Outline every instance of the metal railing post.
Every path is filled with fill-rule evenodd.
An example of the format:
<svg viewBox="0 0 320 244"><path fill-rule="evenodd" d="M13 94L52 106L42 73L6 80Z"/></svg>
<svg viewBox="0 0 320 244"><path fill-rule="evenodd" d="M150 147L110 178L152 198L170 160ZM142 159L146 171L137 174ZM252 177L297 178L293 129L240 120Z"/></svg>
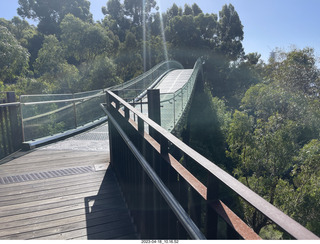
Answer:
<svg viewBox="0 0 320 244"><path fill-rule="evenodd" d="M207 210L206 231L207 233L206 238L209 239L217 239L218 225L218 215L210 205L219 200L219 182L217 178L213 175L210 173L208 173L208 177L207 196Z"/></svg>
<svg viewBox="0 0 320 244"><path fill-rule="evenodd" d="M5 134L5 116L6 108L4 107L0 107L0 123L2 139L2 143L3 151L4 155L1 155L2 153L0 152L0 156L6 156L8 154L7 150L7 146ZM1 105L1 100L0 103Z"/></svg>
<svg viewBox="0 0 320 244"><path fill-rule="evenodd" d="M18 123L18 110L16 106L10 106L9 108L8 106L9 112L9 117L11 133L12 145L14 151L15 151L20 148L20 147L22 143L22 133L21 128ZM16 102L15 92L7 92L7 101L8 103L12 103Z"/></svg>
<svg viewBox="0 0 320 244"><path fill-rule="evenodd" d="M175 123L176 116L175 105L175 93L173 93L173 114L174 118L173 123L173 129L175 126L176 121Z"/></svg>
<svg viewBox="0 0 320 244"><path fill-rule="evenodd" d="M147 89L148 107L148 117L158 124L160 125L161 123L160 101L160 90L158 89L149 89L148 91ZM152 137L158 141L159 141L159 137L158 139L154 129L149 127L149 133Z"/></svg>
<svg viewBox="0 0 320 244"><path fill-rule="evenodd" d="M74 122L75 128L77 128L78 127L77 118L76 105L74 100L73 103L73 108ZM73 100L75 97L73 92L72 95Z"/></svg>

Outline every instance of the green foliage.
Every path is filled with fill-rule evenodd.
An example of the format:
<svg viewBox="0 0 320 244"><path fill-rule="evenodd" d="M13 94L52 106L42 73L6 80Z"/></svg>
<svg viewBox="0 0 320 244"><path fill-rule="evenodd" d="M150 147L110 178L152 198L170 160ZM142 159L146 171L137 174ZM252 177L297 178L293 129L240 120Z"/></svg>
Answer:
<svg viewBox="0 0 320 244"><path fill-rule="evenodd" d="M0 81L0 92L4 92L4 85L2 81Z"/></svg>
<svg viewBox="0 0 320 244"><path fill-rule="evenodd" d="M319 225L316 221L319 217L315 209L319 207L319 198L320 170L318 166L319 156L319 129L314 125L319 124L319 112L318 99L315 99L314 94L308 92L305 87L314 88L310 83L305 86L298 85L294 79L296 70L292 70L289 64L310 64L308 71L314 69L312 55L306 50L294 51L284 55L282 60L268 65L263 69L270 71L265 83L260 83L249 88L245 94L240 107L243 111L235 111L227 136L228 148L227 155L235 161L237 165L234 170L234 174L242 182L268 201L278 207L315 233L319 233ZM268 230L275 227L264 227L271 223L243 201L242 206L244 217L254 230L269 238ZM299 80L309 80L310 76L301 72ZM314 77L318 77L317 72L313 72ZM294 66L299 70L301 66ZM314 82L319 78L313 78ZM283 238L280 234L277 238Z"/></svg>
<svg viewBox="0 0 320 244"><path fill-rule="evenodd" d="M89 0L19 0L18 14L24 18L33 19L39 22L37 27L29 25L27 21L14 17L11 21L0 18L0 91L15 90L17 94L54 93L71 93L104 88L129 80L162 61L168 58L178 60L187 68L192 68L198 57L203 56L205 60L204 71L205 91L197 88L188 119L188 129L184 133L184 138L193 148L225 169L268 201L280 208L316 233L320 235L319 214L319 191L320 171L318 163L320 158L320 130L319 71L313 48L293 49L289 52L277 51L276 58L265 64L260 61L261 54L255 53L245 54L242 45L244 33L240 18L233 5L224 5L219 13L204 14L197 4L187 5L182 8L174 4L164 13L160 14L155 0L108 0L102 10L105 17L101 22L93 23ZM286 237L264 217L245 202L240 200L242 217L255 230L268 239ZM63 130L65 125L51 122L39 129L54 133Z"/></svg>
<svg viewBox="0 0 320 244"><path fill-rule="evenodd" d="M53 76L57 73L60 68L60 67L65 61L64 57L64 53L61 45L57 38L53 35L50 35L45 37L42 47L38 52L38 56L35 62L34 66L35 70L35 74L36 74L40 76L46 73L48 73L52 75Z"/></svg>
<svg viewBox="0 0 320 244"><path fill-rule="evenodd" d="M119 39L122 43L125 39L126 33L130 28L130 20L126 18L124 6L121 4L119 0L108 0L106 8L105 5L102 9L103 14L107 16L103 19L103 25L109 28L114 34L118 36Z"/></svg>
<svg viewBox="0 0 320 244"><path fill-rule="evenodd" d="M232 170L232 167L226 158L225 151L225 131L231 121L231 115L223 101L217 98L213 98L209 91L207 90L204 92L198 91L195 93L188 117L188 127L189 135L185 135L185 140L189 145L207 158L211 160L228 170Z"/></svg>
<svg viewBox="0 0 320 244"><path fill-rule="evenodd" d="M0 20L0 26L3 26L7 28L15 37L20 44L21 45L26 48L28 47L29 41L36 33L37 32L35 27L30 25L29 24L26 20L22 20L18 17L16 16L10 21L8 21L2 18Z"/></svg>
<svg viewBox="0 0 320 244"><path fill-rule="evenodd" d="M223 53L225 55L231 60L237 60L238 56L243 53L243 48L241 42L243 39L243 27L241 23L240 19L232 4L224 5L222 9L219 13L219 22L217 35L217 39L216 39L219 52Z"/></svg>
<svg viewBox="0 0 320 244"><path fill-rule="evenodd" d="M21 46L14 36L10 33L6 27L0 26L0 80L2 80L6 83L10 83L14 82L15 78L20 75L23 75L26 71L28 67L29 54L27 50Z"/></svg>
<svg viewBox="0 0 320 244"><path fill-rule="evenodd" d="M143 65L142 67L143 62L142 60L141 51L140 53L141 48L134 34L130 32L128 32L126 36L125 42L121 45L120 49L119 54L116 60L117 68L117 72L120 78L124 81L128 81L136 76L140 75L143 71Z"/></svg>
<svg viewBox="0 0 320 244"><path fill-rule="evenodd" d="M122 82L120 78L117 77L116 72L116 67L114 63L106 56L108 55L102 55L97 57L96 58L91 65L90 63L89 71L90 70L88 75L86 78L88 83L87 84L87 90L102 89L119 84Z"/></svg>
<svg viewBox="0 0 320 244"><path fill-rule="evenodd" d="M132 19L132 25L135 26L142 26L143 22L143 17L145 14L145 18L148 19L150 15L152 10L156 7L156 1L154 0L147 0L143 1L139 0L124 0L124 6L125 14Z"/></svg>
<svg viewBox="0 0 320 244"><path fill-rule="evenodd" d="M89 60L93 60L96 56L105 52L109 52L113 46L112 42L109 38L107 31L98 24L94 25L87 23L76 17L70 14L68 14L62 21L60 26L61 28L61 40L62 44L65 49L66 57L70 60L74 60L79 63Z"/></svg>
<svg viewBox="0 0 320 244"><path fill-rule="evenodd" d="M292 173L295 192L294 196L294 200L291 204L283 205L288 212L292 213L293 217L313 231L315 233L320 233L320 226L319 221L320 214L318 210L320 201L320 167L319 163L320 159L320 140L314 139L302 147L298 155L295 159L297 163L295 165L294 169Z"/></svg>
<svg viewBox="0 0 320 244"><path fill-rule="evenodd" d="M23 0L19 0L19 4L20 6L17 11L20 16L24 18L34 19L39 21L38 28L40 32L47 35L50 34L59 34L59 26L61 22L67 14L71 14L79 18L84 21L88 22L92 22L92 15L90 12L90 2L86 0Z"/></svg>
<svg viewBox="0 0 320 244"><path fill-rule="evenodd" d="M54 91L58 93L74 93L84 91L85 89L84 85L81 82L81 78L80 73L76 66L63 62L60 66L55 79L55 87Z"/></svg>
<svg viewBox="0 0 320 244"><path fill-rule="evenodd" d="M198 13L195 16L192 9L186 4L183 15L177 15L174 5L172 10L168 10L168 16L172 15L172 19L168 19L168 23L166 27L166 38L171 44L171 48L170 52L172 53L174 59L178 60L186 67L192 67L198 57L208 53L209 49L213 50L215 45L213 41L215 35L217 31L217 16L214 14L208 14Z"/></svg>
<svg viewBox="0 0 320 244"><path fill-rule="evenodd" d="M40 79L36 79L28 77L19 77L16 82L15 84L6 85L5 88L6 91L15 91L16 95L18 96L28 94L37 94L48 93L53 90L50 88L52 85Z"/></svg>
<svg viewBox="0 0 320 244"><path fill-rule="evenodd" d="M310 48L305 48L301 50L295 49L287 53L280 52L276 54L281 58L270 63L269 68L271 71L268 76L273 80L278 82L282 86L293 91L294 92L298 91L310 95L317 96L319 92L319 71L316 65L316 59L314 53L314 49Z"/></svg>

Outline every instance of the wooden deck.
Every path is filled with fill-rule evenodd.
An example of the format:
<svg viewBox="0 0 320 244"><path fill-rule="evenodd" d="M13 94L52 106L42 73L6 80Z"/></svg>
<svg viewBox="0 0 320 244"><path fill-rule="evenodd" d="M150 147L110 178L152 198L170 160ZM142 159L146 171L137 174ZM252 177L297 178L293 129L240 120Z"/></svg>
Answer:
<svg viewBox="0 0 320 244"><path fill-rule="evenodd" d="M108 162L108 154L104 151L77 150L63 149L59 146L55 148L50 146L44 149L37 149L27 155L12 160L0 166L0 240L17 240L40 239L50 240L85 239L138 239L136 234L123 199L115 176Z"/></svg>

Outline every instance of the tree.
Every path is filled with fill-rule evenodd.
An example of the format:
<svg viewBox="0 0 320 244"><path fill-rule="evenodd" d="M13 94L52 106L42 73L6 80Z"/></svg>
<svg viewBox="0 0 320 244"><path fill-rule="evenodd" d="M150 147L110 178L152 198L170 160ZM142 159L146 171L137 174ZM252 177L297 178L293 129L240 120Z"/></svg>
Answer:
<svg viewBox="0 0 320 244"><path fill-rule="evenodd" d="M116 60L117 68L117 73L120 78L125 82L128 81L136 76L140 75L143 71L143 65L141 53L141 48L134 34L130 32L128 32L126 36L125 42L121 45L119 54Z"/></svg>
<svg viewBox="0 0 320 244"><path fill-rule="evenodd" d="M50 35L45 37L42 47L39 51L38 56L34 65L35 71L35 73L39 76L44 75L42 74L48 73L52 75L53 77L57 73L60 68L62 64L66 63L66 61L64 57L64 53L61 45L57 38L53 35Z"/></svg>
<svg viewBox="0 0 320 244"><path fill-rule="evenodd" d="M6 20L2 18L1 20L0 18L0 25L6 27L15 37L22 46L27 48L29 41L36 33L37 32L35 27L30 25L29 24L26 20L22 20L18 17L16 16L14 17L13 17L11 21Z"/></svg>
<svg viewBox="0 0 320 244"><path fill-rule="evenodd" d="M268 70L271 70L271 76L269 73L269 77L273 80L278 81L282 86L290 89L293 91L301 91L307 95L318 96L320 84L319 74L319 70L316 65L316 59L314 53L314 49L310 48L305 48L301 50L295 49L287 53L278 53L278 56L283 56L282 60L277 61L270 64L271 67L268 67Z"/></svg>
<svg viewBox="0 0 320 244"><path fill-rule="evenodd" d="M186 67L191 67L195 62L200 55L201 57L199 50L201 50L201 36L200 32L192 15L185 15L181 16L177 16L170 20L168 25L166 29L166 37L168 42L172 44L171 52L173 56L173 58L179 61Z"/></svg>
<svg viewBox="0 0 320 244"><path fill-rule="evenodd" d="M148 20L151 13L151 12L156 6L156 1L154 0L147 0L143 1L139 0L124 0L124 3L125 15L131 18L132 20L132 25L135 26L142 26L143 24L143 15Z"/></svg>
<svg viewBox="0 0 320 244"><path fill-rule="evenodd" d="M174 3L171 8L168 9L166 13L167 16L169 20L172 19L177 16L181 16L182 14L182 9L180 8Z"/></svg>
<svg viewBox="0 0 320 244"><path fill-rule="evenodd" d="M232 61L237 60L244 53L243 48L241 42L243 39L243 27L241 23L240 19L232 4L224 5L222 9L219 13L219 22L217 36L216 40L217 44L217 50L224 55L225 55Z"/></svg>
<svg viewBox="0 0 320 244"><path fill-rule="evenodd" d="M73 93L87 91L88 86L87 88L86 84L83 84L81 78L80 73L76 66L68 64L65 62L59 66L59 69L56 74L54 79L55 85L54 92L61 93Z"/></svg>
<svg viewBox="0 0 320 244"><path fill-rule="evenodd" d="M19 44L14 35L10 33L6 27L0 26L0 80L4 81L4 83L12 83L17 77L25 74L27 70L28 66L29 57L30 55L27 50Z"/></svg>
<svg viewBox="0 0 320 244"><path fill-rule="evenodd" d="M200 8L195 2L192 6L192 8L194 16L198 16L200 14L204 12L200 9Z"/></svg>
<svg viewBox="0 0 320 244"><path fill-rule="evenodd" d="M102 11L104 15L108 15L118 23L120 23L124 15L124 10L123 6L120 2L120 0L109 0L107 3L107 7L102 7Z"/></svg>
<svg viewBox="0 0 320 244"><path fill-rule="evenodd" d="M283 54L282 59L275 60L267 66L258 68L272 71L263 81L249 88L241 102L242 112L236 111L229 127L227 140L228 148L227 155L234 160L237 166L234 170L234 174L238 179L264 198L284 211L311 230L318 234L320 229L316 220L319 216L314 212L318 207L319 200L318 196L319 174L319 168L314 164L319 158L319 129L317 125L320 118L319 101L313 96L307 95L303 89L293 88L290 77L292 70L284 64L291 62L296 58L301 64L301 53L289 53L293 55ZM263 216L244 202L241 203L244 219L250 224L252 228L261 234L267 234L270 222ZM256 67L259 54L247 55L246 61L239 66ZM281 81L285 79L287 85Z"/></svg>
<svg viewBox="0 0 320 244"><path fill-rule="evenodd" d="M103 25L109 28L114 34L118 36L121 42L124 42L126 34L126 31L130 29L130 21L125 15L125 11L123 3L122 5L119 0L110 0L107 2L107 6L102 7L102 11L105 16L106 14L106 16L103 21Z"/></svg>
<svg viewBox="0 0 320 244"><path fill-rule="evenodd" d="M114 85L120 84L122 81L116 74L116 67L112 60L109 59L107 55L103 54L97 57L96 57L92 64L90 64L91 68L90 69L89 76L85 78L88 79L87 89L89 90L102 89L110 87Z"/></svg>
<svg viewBox="0 0 320 244"><path fill-rule="evenodd" d="M67 14L61 23L61 41L65 49L66 55L70 62L75 64L83 62L89 60L93 60L97 56L105 52L109 53L112 49L113 45L112 41L108 38L108 32L102 27L98 24L93 25L85 22L71 14Z"/></svg>
<svg viewBox="0 0 320 244"><path fill-rule="evenodd" d="M188 4L185 4L184 9L183 15L192 15L193 16L194 15L193 10Z"/></svg>
<svg viewBox="0 0 320 244"><path fill-rule="evenodd" d="M320 140L314 139L308 143L303 146L299 152L298 156L295 158L296 162L293 172L293 180L295 192L292 199L291 204L285 204L284 207L295 219L301 223L306 226L313 232L319 235L320 233L320 226L319 221L320 215L318 210L319 206L320 198L320 167L319 163L320 157Z"/></svg>
<svg viewBox="0 0 320 244"><path fill-rule="evenodd" d="M261 120L254 122L253 118L242 112L236 112L233 117L229 130L227 140L229 147L227 154L232 158L238 162L237 166L234 170L234 173L239 180L273 205L282 194L277 194L277 189L282 180L289 176L290 170L293 166L293 158L296 154L299 147L297 141L299 126L293 121L284 119L278 114L269 117L267 121ZM251 208L250 206L243 202L242 206L245 220L258 234L264 226L271 223L262 215L258 211Z"/></svg>
<svg viewBox="0 0 320 244"><path fill-rule="evenodd" d="M18 13L21 17L26 18L37 20L39 21L38 27L39 31L45 34L59 34L59 25L66 15L70 13L84 21L88 22L92 22L92 15L90 12L90 2L87 0L19 0L19 4Z"/></svg>
<svg viewBox="0 0 320 244"><path fill-rule="evenodd" d="M207 14L199 13L195 18L196 25L197 27L200 31L200 36L203 42L202 44L202 48L207 48L211 50L214 50L215 46L214 41L214 36L216 35L217 31L218 24L217 19L217 15L213 14Z"/></svg>

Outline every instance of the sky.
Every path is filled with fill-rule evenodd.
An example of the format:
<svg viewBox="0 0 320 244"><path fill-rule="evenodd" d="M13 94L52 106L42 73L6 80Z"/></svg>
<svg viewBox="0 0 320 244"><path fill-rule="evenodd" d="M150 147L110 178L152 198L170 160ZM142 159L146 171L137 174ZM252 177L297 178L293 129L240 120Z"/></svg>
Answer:
<svg viewBox="0 0 320 244"><path fill-rule="evenodd" d="M160 11L164 12L175 3L182 8L186 4L192 5L193 3L197 3L204 13L213 13L218 14L223 5L231 3L237 12L243 25L244 35L243 45L246 53L257 52L261 54L264 61L267 61L271 52L276 48L280 48L288 52L292 46L301 49L307 47L311 47L315 49L316 56L320 58L320 29L318 26L320 22L320 13L319 15L320 4L319 0L221 0L156 0L160 7ZM13 16L17 16L18 0L0 0L0 17L10 20ZM95 20L99 20L103 19L103 15L101 11L101 7L106 5L107 0L90 0L91 4L91 12Z"/></svg>

